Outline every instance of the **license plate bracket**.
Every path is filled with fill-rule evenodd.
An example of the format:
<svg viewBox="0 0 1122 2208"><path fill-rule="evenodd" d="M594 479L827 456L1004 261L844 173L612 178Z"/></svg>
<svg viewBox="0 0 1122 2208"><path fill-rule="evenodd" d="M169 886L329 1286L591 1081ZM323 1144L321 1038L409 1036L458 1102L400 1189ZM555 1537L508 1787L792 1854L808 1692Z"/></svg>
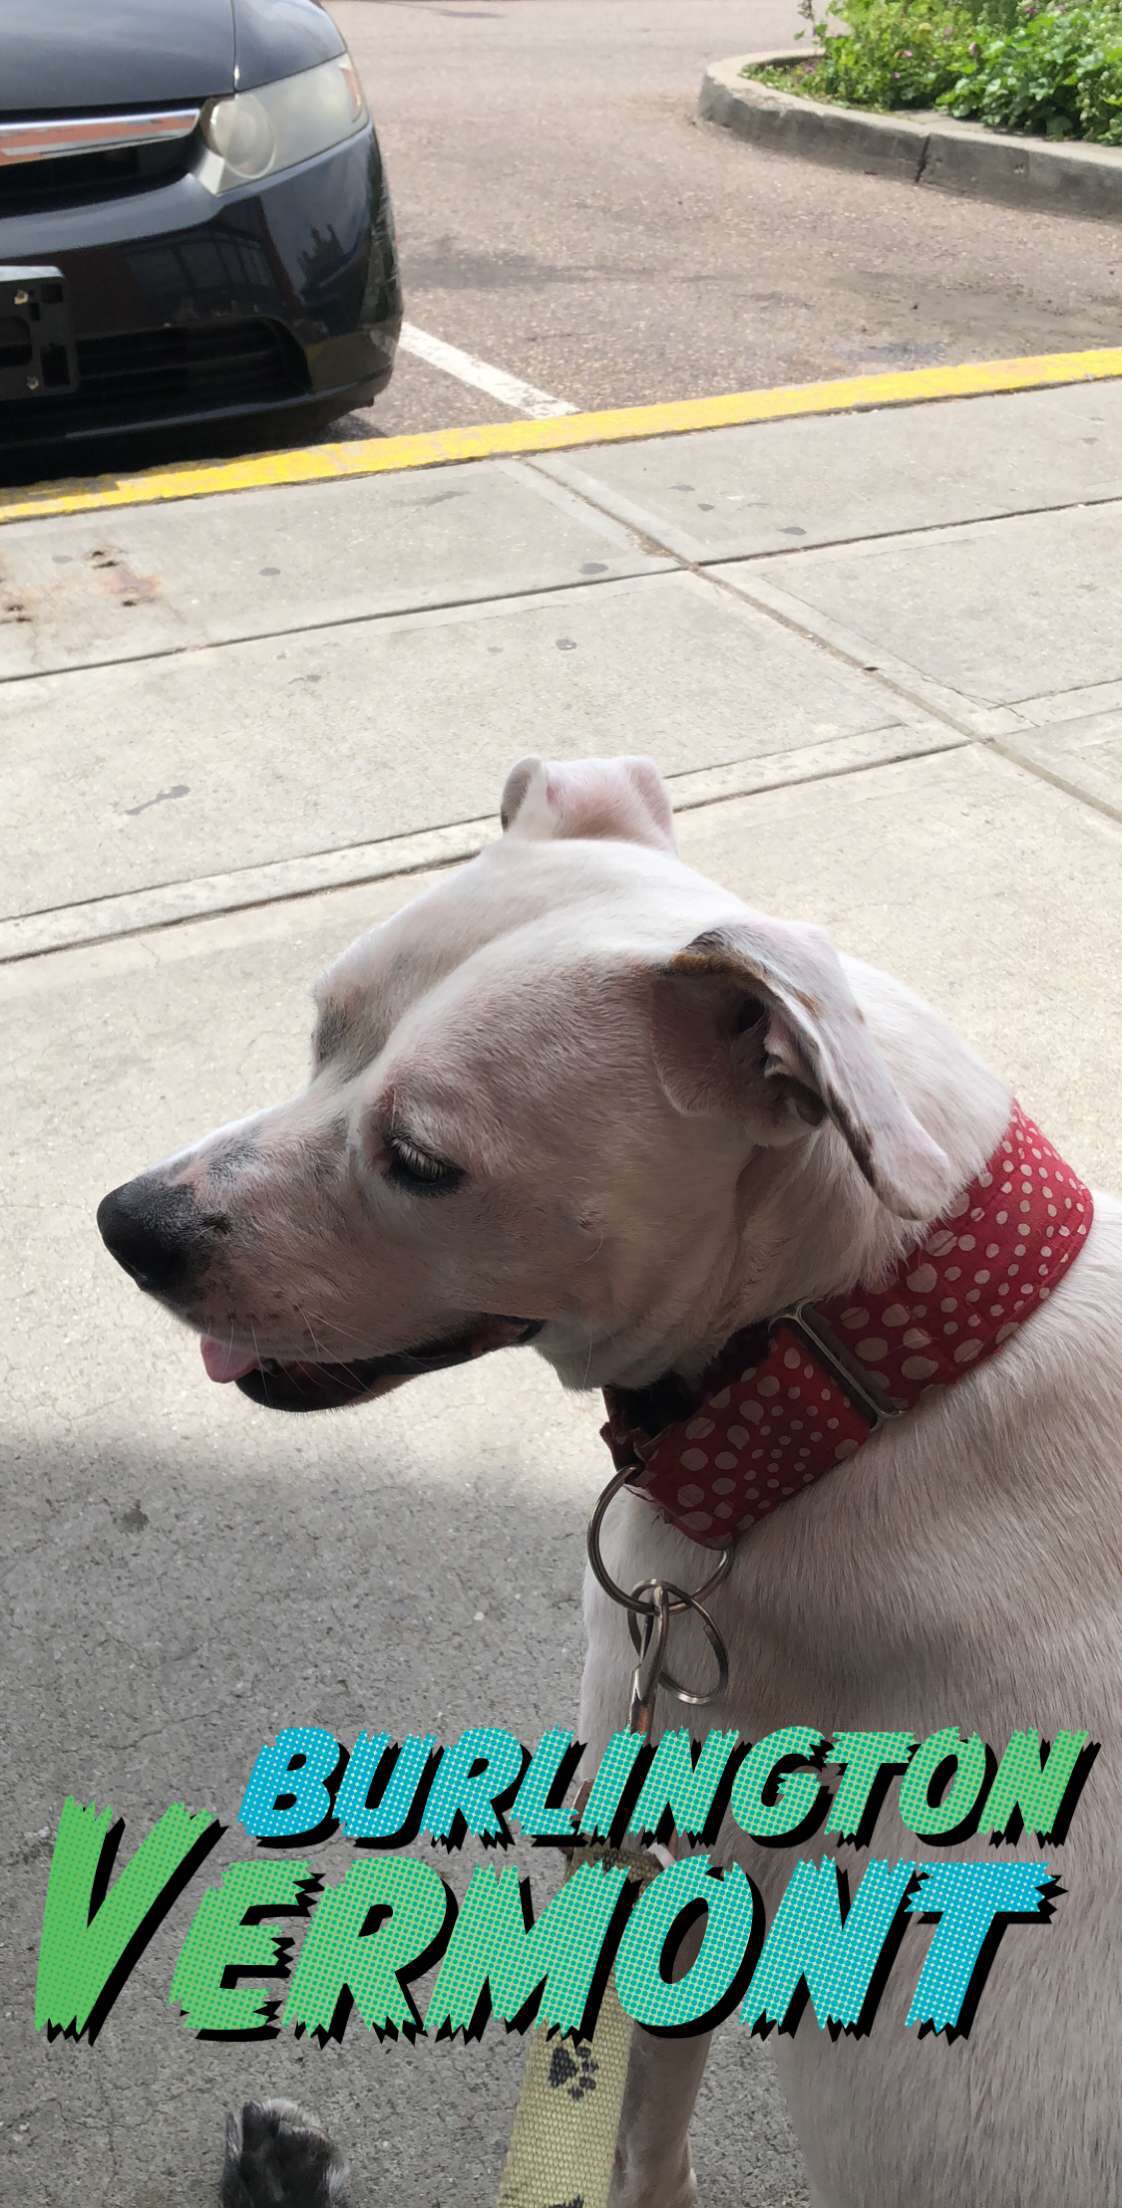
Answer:
<svg viewBox="0 0 1122 2208"><path fill-rule="evenodd" d="M0 403L48 397L74 391L78 381L77 360L64 277L58 267L25 267L0 263Z"/></svg>

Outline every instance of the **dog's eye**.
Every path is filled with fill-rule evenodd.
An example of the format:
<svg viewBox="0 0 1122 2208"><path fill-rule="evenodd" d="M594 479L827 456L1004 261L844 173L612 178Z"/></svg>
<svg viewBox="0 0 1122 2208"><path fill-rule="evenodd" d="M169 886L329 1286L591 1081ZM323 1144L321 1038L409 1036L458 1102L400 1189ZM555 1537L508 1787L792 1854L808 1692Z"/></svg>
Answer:
<svg viewBox="0 0 1122 2208"><path fill-rule="evenodd" d="M463 1169L420 1149L404 1137L392 1135L386 1138L390 1162L389 1177L399 1185L419 1192L433 1193L450 1189L463 1179Z"/></svg>

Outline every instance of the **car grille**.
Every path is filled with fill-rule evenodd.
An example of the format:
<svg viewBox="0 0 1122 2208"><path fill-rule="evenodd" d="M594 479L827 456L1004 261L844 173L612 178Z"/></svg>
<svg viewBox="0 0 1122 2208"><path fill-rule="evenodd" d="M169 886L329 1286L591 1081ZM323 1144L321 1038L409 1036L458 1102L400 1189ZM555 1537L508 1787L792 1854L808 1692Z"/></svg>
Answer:
<svg viewBox="0 0 1122 2208"><path fill-rule="evenodd" d="M169 182L186 173L196 140L189 136L159 142L104 149L7 165L0 161L0 218L97 204Z"/></svg>
<svg viewBox="0 0 1122 2208"><path fill-rule="evenodd" d="M79 340L77 350L79 382L74 392L0 405L0 447L25 444L33 440L76 436L130 426L175 421L192 416L267 405L306 394L308 383L303 354L281 327L260 319L199 330L169 329Z"/></svg>

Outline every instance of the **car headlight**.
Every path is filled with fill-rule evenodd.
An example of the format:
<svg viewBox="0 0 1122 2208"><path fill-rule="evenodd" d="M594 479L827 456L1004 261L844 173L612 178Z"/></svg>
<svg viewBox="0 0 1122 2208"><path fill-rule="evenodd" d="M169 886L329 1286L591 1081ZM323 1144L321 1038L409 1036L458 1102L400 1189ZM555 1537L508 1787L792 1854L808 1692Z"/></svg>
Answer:
<svg viewBox="0 0 1122 2208"><path fill-rule="evenodd" d="M366 103L354 64L345 53L328 62L250 91L210 101L199 123L205 149L196 168L200 180L212 192L221 193L294 166L339 144L359 130L367 120Z"/></svg>

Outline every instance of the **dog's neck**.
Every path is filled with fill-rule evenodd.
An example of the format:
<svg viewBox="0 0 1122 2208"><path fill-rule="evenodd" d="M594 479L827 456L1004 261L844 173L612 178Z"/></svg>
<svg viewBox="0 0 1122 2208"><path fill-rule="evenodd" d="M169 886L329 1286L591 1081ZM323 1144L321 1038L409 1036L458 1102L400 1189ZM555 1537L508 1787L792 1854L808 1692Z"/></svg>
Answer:
<svg viewBox="0 0 1122 2208"><path fill-rule="evenodd" d="M604 1391L608 1422L603 1433L615 1462L645 1501L694 1539L721 1547L859 1453L882 1428L972 1375L1026 1326L1062 1282L1084 1246L1095 1214L1092 1193L1018 1104L986 1160L936 1222L877 1285L871 1279L734 1332L706 1373L692 1383L673 1373L644 1391Z"/></svg>

